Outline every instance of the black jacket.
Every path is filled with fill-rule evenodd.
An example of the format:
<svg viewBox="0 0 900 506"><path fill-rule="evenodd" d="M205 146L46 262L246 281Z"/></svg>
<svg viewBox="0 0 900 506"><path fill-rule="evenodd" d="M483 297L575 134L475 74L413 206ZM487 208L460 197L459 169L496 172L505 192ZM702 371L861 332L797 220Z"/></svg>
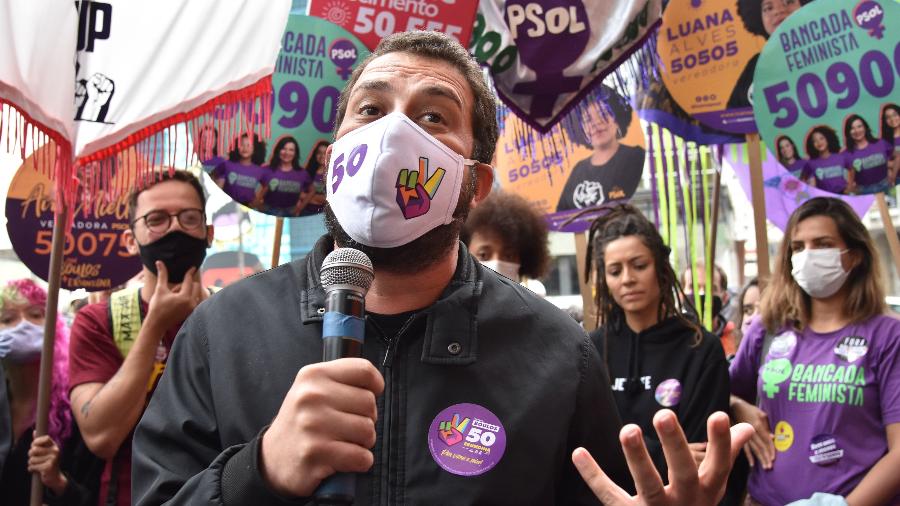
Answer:
<svg viewBox="0 0 900 506"><path fill-rule="evenodd" d="M584 332L570 317L516 284L479 265L461 245L456 273L438 301L418 314L404 332L389 343L368 320L363 354L384 374L386 387L379 399L374 468L357 478L356 504L597 504L571 462L571 451L581 445L589 449L610 476L621 482L629 480L617 436L620 423L598 353ZM318 270L333 241L326 235L306 258L271 270L228 287L199 306L178 333L166 371L133 437L133 495L134 504L294 504L275 497L263 483L258 466L260 434L275 416L300 367L321 361L323 295ZM506 430L506 451L497 466L482 475L466 477L445 472L432 458L428 444L428 428L439 412L458 403L475 403L495 413Z"/></svg>
<svg viewBox="0 0 900 506"><path fill-rule="evenodd" d="M694 347L695 332L679 319L671 317L637 334L624 323L609 331L608 340L603 326L590 334L602 356L606 354L614 397L623 422L636 424L641 427L650 454L662 477L667 477L667 469L662 448L652 423L653 415L659 410L667 407L675 412L689 442L703 442L707 440L706 422L709 415L716 411L728 412L730 387L728 367L721 344L715 336L704 331L700 342ZM659 385L670 378L676 380L680 386L680 397L675 405L673 397L657 399L657 389L663 395L665 388Z"/></svg>

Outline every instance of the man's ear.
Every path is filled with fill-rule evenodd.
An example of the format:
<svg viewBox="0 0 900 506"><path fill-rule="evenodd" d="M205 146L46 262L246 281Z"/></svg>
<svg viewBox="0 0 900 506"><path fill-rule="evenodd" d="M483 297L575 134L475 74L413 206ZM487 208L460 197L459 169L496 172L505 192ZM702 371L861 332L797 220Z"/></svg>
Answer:
<svg viewBox="0 0 900 506"><path fill-rule="evenodd" d="M122 239L129 254L134 255L139 255L139 247L136 240L132 229L128 228L122 232Z"/></svg>
<svg viewBox="0 0 900 506"><path fill-rule="evenodd" d="M481 202L488 197L492 188L494 180L494 175L493 168L487 164L479 162L475 165L475 169L474 173L476 178L476 191L472 203L472 208L474 208Z"/></svg>
<svg viewBox="0 0 900 506"><path fill-rule="evenodd" d="M207 225L207 232L206 236L207 242L207 247L211 247L213 243L214 237L214 226L212 225Z"/></svg>

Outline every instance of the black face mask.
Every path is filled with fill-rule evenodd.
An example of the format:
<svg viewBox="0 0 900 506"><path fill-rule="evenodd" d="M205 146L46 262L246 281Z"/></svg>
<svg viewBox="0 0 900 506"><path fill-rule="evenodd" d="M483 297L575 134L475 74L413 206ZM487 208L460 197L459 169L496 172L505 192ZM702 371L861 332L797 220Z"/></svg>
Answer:
<svg viewBox="0 0 900 506"><path fill-rule="evenodd" d="M140 255L143 265L155 275L158 275L155 261L162 261L166 266L169 283L181 283L187 271L192 267L199 268L205 258L208 246L205 238L197 238L180 231L176 230L147 245L139 245Z"/></svg>

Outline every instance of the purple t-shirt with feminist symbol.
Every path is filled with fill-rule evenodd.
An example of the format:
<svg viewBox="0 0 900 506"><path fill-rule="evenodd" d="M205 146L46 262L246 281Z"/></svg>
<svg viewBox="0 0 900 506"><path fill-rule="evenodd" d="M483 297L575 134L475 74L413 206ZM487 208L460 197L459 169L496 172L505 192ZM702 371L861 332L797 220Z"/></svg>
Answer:
<svg viewBox="0 0 900 506"><path fill-rule="evenodd" d="M798 179L802 180L806 177L809 177L808 160L800 158L798 158L786 168L791 175Z"/></svg>
<svg viewBox="0 0 900 506"><path fill-rule="evenodd" d="M255 164L245 165L236 162L226 161L215 168L212 173L213 179L224 179L224 184L222 188L231 198L240 203L245 205L249 204L254 200L262 178L267 170Z"/></svg>
<svg viewBox="0 0 900 506"><path fill-rule="evenodd" d="M762 357L766 332L759 318L752 323L730 368L732 393L753 404L758 396L760 408L767 413L775 439L776 455L771 471L758 466L752 469L748 485L750 496L764 504L784 504L809 497L815 492L825 492L845 496L853 490L877 461L887 452L886 425L900 423L900 320L885 316L877 316L860 323L853 323L835 332L817 333L807 328L801 332L784 329L774 334L766 356Z"/></svg>
<svg viewBox="0 0 900 506"><path fill-rule="evenodd" d="M268 206L281 209L287 209L296 206L301 193L307 189L310 182L309 174L304 169L287 171L273 170L268 169L260 183L267 188L267 192L264 198L264 203Z"/></svg>
<svg viewBox="0 0 900 506"><path fill-rule="evenodd" d="M860 186L865 186L883 183L886 181L888 174L888 162L891 157L894 147L884 140L880 139L873 143L869 143L867 147L852 152L848 151L844 153L847 168L855 171L855 183Z"/></svg>
<svg viewBox="0 0 900 506"><path fill-rule="evenodd" d="M807 177L815 177L816 187L825 191L836 193L843 193L847 187L848 179L844 153L837 153L823 159L819 158L807 160L808 173Z"/></svg>

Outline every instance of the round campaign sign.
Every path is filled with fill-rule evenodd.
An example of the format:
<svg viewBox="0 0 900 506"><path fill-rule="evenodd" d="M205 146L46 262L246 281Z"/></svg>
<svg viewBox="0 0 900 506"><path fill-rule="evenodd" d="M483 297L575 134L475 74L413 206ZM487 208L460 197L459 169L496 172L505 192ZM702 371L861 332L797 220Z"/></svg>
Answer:
<svg viewBox="0 0 900 506"><path fill-rule="evenodd" d="M774 147L783 166L808 183L822 190L839 194L869 194L887 191L893 186L900 159L900 98L900 31L888 27L900 19L900 4L890 0L858 0L835 2L819 0L806 6L780 25L762 51L754 80L755 95L754 112L761 136Z"/></svg>
<svg viewBox="0 0 900 506"><path fill-rule="evenodd" d="M556 231L579 232L586 230L597 216L591 213L583 214L583 210L619 202L628 202L641 182L646 156L645 141L638 116L627 100L605 85L597 93L588 96L571 113L578 121L566 121L526 148L517 138L517 133L522 131L521 121L511 112L502 124L496 152L497 179L504 190L516 193L532 202L546 218L551 229Z"/></svg>
<svg viewBox="0 0 900 506"><path fill-rule="evenodd" d="M311 215L321 211L325 200L325 150L333 133L339 95L355 67L370 53L355 36L343 28L321 18L292 14L285 29L272 80L274 96L272 118L272 139L267 143L252 134L238 134L227 141L228 151L210 163L204 161L204 168L213 180L234 200L253 209L272 215L286 217Z"/></svg>
<svg viewBox="0 0 900 506"><path fill-rule="evenodd" d="M121 233L129 227L128 220L129 215L128 194L111 201L100 197L87 209L80 203L74 210L73 226L66 235L60 287L68 290L83 289L94 291L110 289L126 282L141 270L140 258L127 252ZM55 147L44 146L26 159L13 178L8 191L6 204L7 230L16 256L37 276L46 281L48 277L54 219L54 195L53 184L46 175L35 169L35 157L55 158Z"/></svg>
<svg viewBox="0 0 900 506"><path fill-rule="evenodd" d="M506 441L506 432L500 420L489 410L476 404L462 403L447 407L437 415L429 427L428 436L429 449L434 460L440 467L453 474L464 476L473 476L482 474L493 468L501 459L505 451Z"/></svg>
<svg viewBox="0 0 900 506"><path fill-rule="evenodd" d="M756 132L752 106L754 98L753 76L762 47L778 25L800 7L801 1L727 0L671 0L664 13L657 43L662 79L677 103L688 113L706 125L725 132L743 134Z"/></svg>

